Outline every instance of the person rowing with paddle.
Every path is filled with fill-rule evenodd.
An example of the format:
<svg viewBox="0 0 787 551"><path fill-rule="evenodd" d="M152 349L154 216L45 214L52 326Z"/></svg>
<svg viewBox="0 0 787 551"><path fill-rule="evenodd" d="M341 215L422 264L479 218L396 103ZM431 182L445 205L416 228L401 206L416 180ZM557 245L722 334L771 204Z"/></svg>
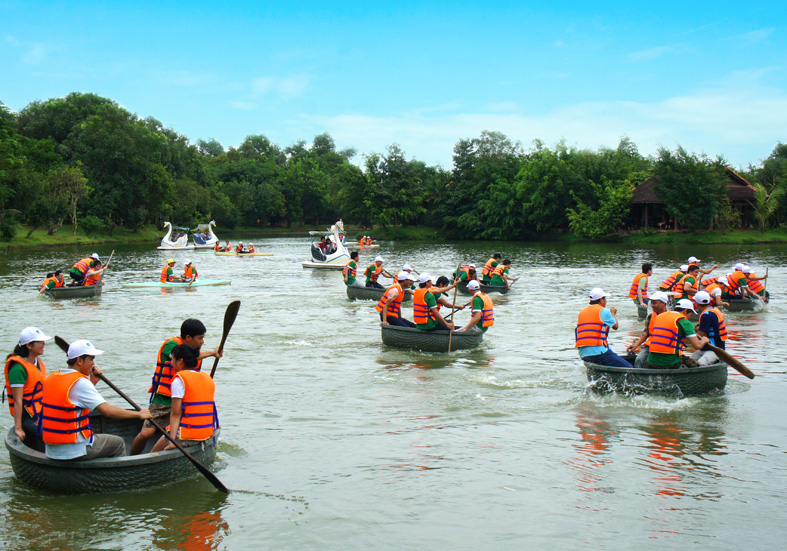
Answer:
<svg viewBox="0 0 787 551"><path fill-rule="evenodd" d="M581 360L599 365L631 368L631 364L612 351L608 345L607 337L610 329L617 330L619 326L618 321L615 316L618 310L614 307L607 308L607 298L612 295L607 294L600 288L594 288L589 293L590 304L580 311L575 331L575 346L578 350Z"/></svg>
<svg viewBox="0 0 787 551"><path fill-rule="evenodd" d="M483 280L481 283L486 284L490 284L491 280L491 274L493 269L497 267L503 256L499 253L495 253L488 260L482 269L482 273L481 273Z"/></svg>
<svg viewBox="0 0 787 551"><path fill-rule="evenodd" d="M342 271L344 282L346 286L349 286L364 287L357 279L357 262L360 254L356 251L350 252L350 261L345 266Z"/></svg>
<svg viewBox="0 0 787 551"><path fill-rule="evenodd" d="M184 273L181 279L182 281L192 283L196 281L198 277L198 273L191 260L186 258L184 261Z"/></svg>
<svg viewBox="0 0 787 551"><path fill-rule="evenodd" d="M100 266L100 260L97 253L92 253L91 257L84 258L77 263L69 270L69 274L73 281L68 285L71 286L83 285L86 278L93 275L102 273L102 270L96 270L97 266Z"/></svg>
<svg viewBox="0 0 787 551"><path fill-rule="evenodd" d="M508 282L515 282L520 278L513 278L508 275L510 270L511 262L509 259L505 259L492 270L491 273L490 285L497 286L505 286L510 289L511 284Z"/></svg>
<svg viewBox="0 0 787 551"><path fill-rule="evenodd" d="M394 278L394 277L381 268L384 261L381 256L377 256L372 264L368 266L364 273L367 278L365 283L365 287L384 289L384 287L378 281L379 275L384 275L385 277Z"/></svg>
<svg viewBox="0 0 787 551"><path fill-rule="evenodd" d="M695 311L692 301L687 299L682 299L677 302L674 311L668 311L658 315L650 333L650 343L649 352L644 368L653 369L678 369L684 363L680 353L685 346L685 342L689 343L698 351L710 342L706 336L698 337L695 329L688 319Z"/></svg>
<svg viewBox="0 0 787 551"><path fill-rule="evenodd" d="M160 282L163 283L184 282L184 278L181 276L174 276L174 272L173 270L175 263L175 259L169 258L166 265L162 268L160 276Z"/></svg>
<svg viewBox="0 0 787 551"><path fill-rule="evenodd" d="M634 364L634 368L644 368L649 352L650 339L651 333L653 327L657 316L667 311L667 307L669 300L667 294L661 291L658 291L651 296L649 301L652 311L646 319L645 327L638 341L632 344L627 347L627 352L631 353L641 346L640 352L636 356Z"/></svg>
<svg viewBox="0 0 787 551"><path fill-rule="evenodd" d="M459 332L476 331L487 332L488 329L494 325L494 319L493 304L488 295L480 291L480 283L476 280L470 280L467 285L467 289L473 293L471 304L471 318L467 325L458 330Z"/></svg>
<svg viewBox="0 0 787 551"><path fill-rule="evenodd" d="M215 429L219 427L217 409L215 403L215 383L208 373L197 371L199 351L186 344L174 346L170 353L173 377L171 387L171 406L168 429L171 438L184 446L193 445L213 437ZM150 452L174 449L175 445L162 435Z"/></svg>
<svg viewBox="0 0 787 551"><path fill-rule="evenodd" d="M715 306L729 306L729 302L724 302L724 298L729 299L729 294L728 281L725 276L716 277L716 281L706 286L703 290L709 294Z"/></svg>
<svg viewBox="0 0 787 551"><path fill-rule="evenodd" d="M673 289L673 293L675 300L686 299L692 299L694 295L698 290L699 286L699 267L695 265L688 266L687 274L682 277L676 284Z"/></svg>
<svg viewBox="0 0 787 551"><path fill-rule="evenodd" d="M90 286L97 285L101 281L105 268L100 260L95 260L95 264L94 269L89 271L83 281L83 286Z"/></svg>
<svg viewBox="0 0 787 551"><path fill-rule="evenodd" d="M699 291L694 295L694 300L697 305L697 310L699 314L699 324L697 328L697 335L709 338L709 344L721 349L726 349L725 343L728 337L726 327L725 318L723 314L713 303L711 296L705 291ZM690 358L699 366L705 366L717 363L719 359L716 353L706 344L705 346L691 354Z"/></svg>
<svg viewBox="0 0 787 551"><path fill-rule="evenodd" d="M701 260L693 256L688 258L687 265L689 267L693 266L697 266L699 270L699 275L708 275L718 267L718 265L714 265L714 266L708 269L703 269L699 267Z"/></svg>
<svg viewBox="0 0 787 551"><path fill-rule="evenodd" d="M381 325L391 325L415 328L416 324L401 317L401 305L404 295L404 291L403 286L408 287L412 284L413 280L411 275L404 271L402 271L397 274L395 282L387 289L378 302L375 308L379 313L381 321Z"/></svg>
<svg viewBox="0 0 787 551"><path fill-rule="evenodd" d="M458 270L453 273L454 278L458 278L462 283L466 283L471 280L477 279L476 265L472 263L467 265L461 265Z"/></svg>
<svg viewBox="0 0 787 551"><path fill-rule="evenodd" d="M41 430L46 456L56 460L88 459L125 456L126 452L124 439L119 436L107 434L94 434L91 428L89 414L94 411L112 419L150 419L150 410L131 411L108 404L94 386L102 372L94 363L96 356L105 353L93 346L91 342L82 339L73 342L67 349L67 368L52 373L45 379L43 388Z"/></svg>
<svg viewBox="0 0 787 551"><path fill-rule="evenodd" d="M446 321L439 312L440 306L435 295L432 291L434 287L431 281L431 277L426 272L419 275L418 283L418 287L413 294L413 319L417 328L424 331L443 330L454 330L454 325ZM455 282L451 287L445 288L446 290L456 286L459 282ZM436 291L438 297L443 289Z"/></svg>
<svg viewBox="0 0 787 551"><path fill-rule="evenodd" d="M223 354L219 347L211 351L201 351L207 329L202 322L196 319L187 319L182 323L179 337L173 337L164 341L158 353L151 387L148 391L151 395L149 408L154 420L160 423L168 423L172 402L171 384L174 376L171 363L171 352L177 345L186 344L198 351L196 371L200 371L202 360L208 357L221 358ZM153 423L146 422L139 434L135 437L131 450L131 455L142 453L147 442L155 433L156 429Z"/></svg>
<svg viewBox="0 0 787 551"><path fill-rule="evenodd" d="M745 265L741 270L745 277L748 283L748 288L752 297L757 296L767 303L769 300L769 296L761 280L765 280L769 277L766 270L766 275L757 277L749 265Z"/></svg>
<svg viewBox="0 0 787 551"><path fill-rule="evenodd" d="M49 273L43 282L38 294L40 295L45 291L49 289L63 287L64 285L64 279L63 274L61 270L57 270L53 273Z"/></svg>

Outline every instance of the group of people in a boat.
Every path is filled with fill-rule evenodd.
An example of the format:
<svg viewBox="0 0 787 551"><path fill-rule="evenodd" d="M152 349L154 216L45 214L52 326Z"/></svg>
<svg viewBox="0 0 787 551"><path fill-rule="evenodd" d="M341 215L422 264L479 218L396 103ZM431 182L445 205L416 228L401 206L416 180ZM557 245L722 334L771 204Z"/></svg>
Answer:
<svg viewBox="0 0 787 551"><path fill-rule="evenodd" d="M447 293L463 281L456 276L453 283L445 276L440 276L432 283L432 276L427 273L419 273L406 262L401 270L392 275L382 268L383 258L378 255L374 261L366 270L367 281L365 287L385 289L381 297L375 307L383 325L392 325L415 328L426 331L442 330L475 331L486 332L494 323L493 303L487 295L480 291L480 283L476 280L467 281L467 288L474 295L466 305L456 305L448 300ZM343 277L345 284L363 287L357 280L357 264L359 253L354 251L350 254L351 259L343 268ZM467 324L458 329L451 320L455 310L463 310L466 306L471 306L471 318ZM411 293L413 305L413 321L405 319L402 312L402 302L406 293ZM386 288L379 284L378 279L380 275L394 279L393 283ZM446 319L441 313L442 307L450 308L451 312Z"/></svg>
<svg viewBox="0 0 787 551"><path fill-rule="evenodd" d="M174 267L177 262L171 258L167 260L167 264L162 268L160 276L160 283L194 283L198 278L198 273L191 260L186 258L184 261L184 273L179 276L174 274Z"/></svg>
<svg viewBox="0 0 787 551"><path fill-rule="evenodd" d="M180 335L165 340L158 352L151 386L148 392L151 396L149 407L136 412L108 404L94 386L103 376L94 359L104 353L84 338L73 342L67 348L66 367L49 374L42 359L46 342L52 339L36 327L28 327L22 330L17 344L5 363L5 388L16 435L28 446L55 460L84 460L102 457L116 457L126 455L125 441L118 435L92 433L89 415L95 411L108 418L145 420L131 447L131 455L142 453L156 430L150 418L167 428L169 436L185 446L211 438L219 425L215 399L215 385L210 375L200 371L202 360L208 357L222 357L221 350L202 351L206 328L198 319L187 319L182 323ZM175 448L163 435L152 447L151 452Z"/></svg>
<svg viewBox="0 0 787 551"><path fill-rule="evenodd" d="M475 264L462 265L453 273L454 277L459 277L462 282L468 282L472 280L476 280L485 285L502 286L509 288L511 284L520 278L510 276L511 260L507 259L502 259L501 253L494 253L488 260L482 268L480 280L478 276Z"/></svg>
<svg viewBox="0 0 787 551"><path fill-rule="evenodd" d="M102 263L97 253L93 253L91 256L82 259L72 266L68 273L71 281L67 284L61 269L48 273L42 283L38 294L40 294L49 289L67 286L87 286L100 284L99 283L106 268Z"/></svg>
<svg viewBox="0 0 787 551"><path fill-rule="evenodd" d="M320 241L317 246L323 254L327 255L332 254L338 250L337 245L333 241L332 236L322 236Z"/></svg>
<svg viewBox="0 0 787 551"><path fill-rule="evenodd" d="M370 236L366 235L359 238L359 244L361 247L373 245L374 244L373 240Z"/></svg>
<svg viewBox="0 0 787 551"><path fill-rule="evenodd" d="M218 241L214 244L214 252L235 252L239 254L246 254L255 252L255 248L254 244L250 242L246 248L241 240L234 248L233 247L228 239L223 247Z"/></svg>

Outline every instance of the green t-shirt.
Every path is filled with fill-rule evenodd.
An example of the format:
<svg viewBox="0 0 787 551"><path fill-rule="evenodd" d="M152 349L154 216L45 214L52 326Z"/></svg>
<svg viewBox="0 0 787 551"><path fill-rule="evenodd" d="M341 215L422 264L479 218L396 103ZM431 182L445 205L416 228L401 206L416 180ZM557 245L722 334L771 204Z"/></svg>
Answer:
<svg viewBox="0 0 787 551"><path fill-rule="evenodd" d="M347 280L346 285L351 285L355 283L356 279L357 278L352 275L353 271L357 269L357 263L354 261L352 261L348 264L349 268L348 266Z"/></svg>
<svg viewBox="0 0 787 551"><path fill-rule="evenodd" d="M693 295L692 295L685 291L685 287L690 281L692 285L696 290L697 286L697 283L696 278L689 276L684 282L684 292L681 298L691 299Z"/></svg>
<svg viewBox="0 0 787 551"><path fill-rule="evenodd" d="M494 275L491 279L491 285L497 285L502 286L506 285L506 283L503 279L501 275ZM508 275L509 273L509 268L508 267L504 268L503 273L504 274Z"/></svg>
<svg viewBox="0 0 787 551"><path fill-rule="evenodd" d="M430 292L426 292L424 295L424 300L431 313L432 308L437 307L436 297ZM417 328L424 330L430 330L437 326L437 320L431 316L430 316L425 324L417 324Z"/></svg>
<svg viewBox="0 0 787 551"><path fill-rule="evenodd" d="M461 282L467 282L469 279L469 273L465 271L462 271L459 277Z"/></svg>
<svg viewBox="0 0 787 551"><path fill-rule="evenodd" d="M648 362L656 366L671 366L681 361L681 357L680 353L669 354L649 352L647 359ZM696 332L694 327L690 321L684 317L677 320L678 331L679 335L686 337L696 335Z"/></svg>
<svg viewBox="0 0 787 551"><path fill-rule="evenodd" d="M174 347L178 345L178 342L174 339L170 339L165 344L161 353L163 362L169 362L171 359L170 354ZM171 406L171 397L155 393L154 394L151 401L153 403L167 406Z"/></svg>
<svg viewBox="0 0 787 551"><path fill-rule="evenodd" d="M364 275L366 275L366 282L367 284L373 281L371 276L375 273L376 269L376 265L373 263L365 270Z"/></svg>
<svg viewBox="0 0 787 551"><path fill-rule="evenodd" d="M55 288L58 282L57 281L53 279L46 284L46 288L49 289Z"/></svg>
<svg viewBox="0 0 787 551"><path fill-rule="evenodd" d="M484 303L483 299L479 296L475 296L472 301L472 307L473 311L483 311ZM490 328L486 327L483 327L483 313L482 318L476 325L477 328L483 332L485 332Z"/></svg>
<svg viewBox="0 0 787 551"><path fill-rule="evenodd" d="M26 369L19 362L12 362L9 367L7 380L9 385L24 385L27 381L28 375ZM30 419L30 415L28 413L23 407L22 420Z"/></svg>

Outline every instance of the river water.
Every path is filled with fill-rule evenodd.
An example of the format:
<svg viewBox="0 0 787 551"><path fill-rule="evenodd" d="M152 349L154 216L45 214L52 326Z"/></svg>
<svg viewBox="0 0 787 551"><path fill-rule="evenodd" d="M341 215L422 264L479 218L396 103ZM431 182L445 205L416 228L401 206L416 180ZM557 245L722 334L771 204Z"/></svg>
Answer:
<svg viewBox="0 0 787 551"><path fill-rule="evenodd" d="M507 296L495 296L495 323L479 349L448 354L407 352L382 346L373 302L348 302L339 272L302 269L300 262L308 257L308 239L257 239L257 250L273 252L273 257L231 258L191 252L163 253L150 246L117 246L101 298L64 301L36 298L33 288L48 269L65 268L94 250L106 258L112 247L35 250L0 255L0 298L5 309L0 341L10 353L21 329L30 324L70 340L87 337L107 353L98 359L107 377L137 401L144 403L157 352L164 339L177 334L183 318L197 317L207 325L206 347L218 345L225 306L236 298L243 302L215 377L222 434L215 474L233 491L225 497L199 476L159 488L104 495L56 496L27 488L15 480L5 450L0 455L0 539L5 549L466 549L687 548L726 549L780 547L784 533L779 515L787 496L787 438L784 411L787 316L785 297L787 250L784 246L675 246L640 248L609 244L517 243L386 244L361 258L363 267L378 253L390 268L409 262L419 271L447 275L460 261L482 263L496 250L513 260L512 275L522 276ZM619 306L620 329L609 338L618 353L642 331L633 306L625 295L643 260L655 264L652 289L692 254L727 271L736 261L747 261L759 274L769 268L772 302L764 312L728 315L728 349L758 375L752 382L732 370L724 395L687 398L596 394L588 389L584 369L573 348L573 329L589 288L599 285L614 294L609 304ZM230 278L233 285L170 291L120 289L120 283L154 280L170 254L179 261L191 256L202 278ZM64 364L62 353L52 343L43 357L51 370ZM101 383L98 388L113 405L126 405ZM4 413L4 432L13 424ZM463 324L469 313L456 314Z"/></svg>

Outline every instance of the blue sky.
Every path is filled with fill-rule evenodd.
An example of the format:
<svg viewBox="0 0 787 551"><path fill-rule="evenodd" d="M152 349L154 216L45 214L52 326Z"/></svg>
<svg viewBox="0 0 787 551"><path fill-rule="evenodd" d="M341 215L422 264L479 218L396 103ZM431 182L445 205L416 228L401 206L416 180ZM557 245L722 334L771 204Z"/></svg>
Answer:
<svg viewBox="0 0 787 551"><path fill-rule="evenodd" d="M192 140L215 138L226 147L239 145L247 135L262 134L283 147L328 131L339 148L354 147L360 153L384 152L389 144L399 143L408 157L451 169L453 146L459 139L477 137L484 130L500 131L529 149L536 138L551 146L560 140L580 148L614 147L626 135L648 156L660 146L723 156L737 168L758 163L768 156L777 142L787 140L787 9L782 4L746 2L687 3L563 2L558 5L541 2L299 2L292 7L283 2L65 2L0 0L0 101L16 112L35 100L61 97L73 91L90 92L112 99L140 117L153 117Z"/></svg>

